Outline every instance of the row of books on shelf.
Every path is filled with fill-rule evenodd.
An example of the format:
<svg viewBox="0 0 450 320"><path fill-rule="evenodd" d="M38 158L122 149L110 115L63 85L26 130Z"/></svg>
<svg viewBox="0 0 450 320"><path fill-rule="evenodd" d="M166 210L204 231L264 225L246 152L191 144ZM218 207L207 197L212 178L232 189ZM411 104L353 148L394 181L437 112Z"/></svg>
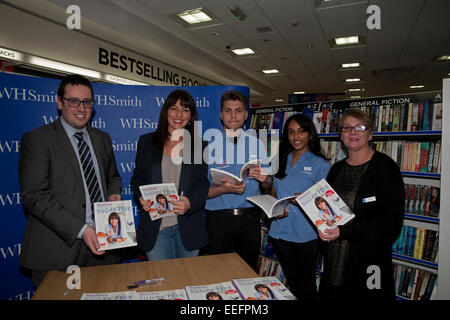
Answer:
<svg viewBox="0 0 450 320"><path fill-rule="evenodd" d="M255 113L251 115L250 122L250 128L257 129L255 130L262 129L277 129L281 131L287 119L292 115L299 113L298 111L283 112L277 111L272 113Z"/></svg>
<svg viewBox="0 0 450 320"><path fill-rule="evenodd" d="M285 285L286 285L286 279L279 261L260 255L258 259L258 272L259 276L263 277L268 276L273 276L277 278L281 282Z"/></svg>
<svg viewBox="0 0 450 320"><path fill-rule="evenodd" d="M386 131L390 132L405 131L440 131L442 128L442 103L433 103L429 101L423 101L425 102L390 105L385 105L362 107L361 110L365 111L373 120L374 132L382 132Z"/></svg>
<svg viewBox="0 0 450 320"><path fill-rule="evenodd" d="M261 241L260 250L261 254L258 259L258 272L260 276L276 276L281 282L285 283L285 280L283 272L281 269L281 266L274 251L273 247L269 240L267 227L263 226L261 229ZM319 255L317 267L317 273L323 273L323 255Z"/></svg>
<svg viewBox="0 0 450 320"><path fill-rule="evenodd" d="M191 286L187 286L183 288L172 290L145 292L128 291L120 292L98 293L84 293L80 300L296 300L295 296L275 277L271 276L269 277L263 277L236 279L219 283L215 283L206 285Z"/></svg>
<svg viewBox="0 0 450 320"><path fill-rule="evenodd" d="M419 269L399 264L394 264L393 270L396 295L402 298L412 300L435 300L437 293L437 275L433 273Z"/></svg>
<svg viewBox="0 0 450 320"><path fill-rule="evenodd" d="M393 244L392 251L400 255L411 257L415 259L433 262L437 262L438 258L439 233L436 231L404 225L402 227L401 233L395 243Z"/></svg>
<svg viewBox="0 0 450 320"><path fill-rule="evenodd" d="M322 152L326 158L332 164L341 160L342 160L347 157L347 154L345 149L341 143L340 141L331 141L321 140L320 143Z"/></svg>
<svg viewBox="0 0 450 320"><path fill-rule="evenodd" d="M424 101L417 103L410 103L390 105L378 105L361 107L360 109L367 113L373 119L373 124L374 132L389 132L412 131L440 131L442 128L442 103L433 103L429 101ZM344 110L343 108L327 108L320 111L304 108L301 112L308 115L312 119L318 133L338 133L337 123ZM287 119L292 115L301 111L294 111L286 112L276 111L272 113L253 113L250 120L250 127L256 129L278 129L281 131Z"/></svg>
<svg viewBox="0 0 450 320"><path fill-rule="evenodd" d="M391 141L379 141L373 142L372 147L376 150L386 154L394 160L402 171L413 172L436 173L440 173L441 165L440 161L441 145L441 141L414 142L401 140L393 140ZM322 151L331 164L346 158L347 155L345 150L340 141L331 141L321 140L321 145Z"/></svg>
<svg viewBox="0 0 450 320"><path fill-rule="evenodd" d="M440 161L441 141L423 142L397 141L384 141L383 145L381 141L377 141L377 149L379 147L380 151L384 152L392 157L397 163L402 171L436 173L440 173Z"/></svg>
<svg viewBox="0 0 450 320"><path fill-rule="evenodd" d="M275 255L274 249L272 245L269 240L269 233L268 229L264 226L265 227L261 227L261 235L260 252L264 255L268 257L272 257L276 258L276 253Z"/></svg>
<svg viewBox="0 0 450 320"><path fill-rule="evenodd" d="M440 188L433 186L425 185L405 184L405 211L406 213L424 216L437 217L439 216L440 198Z"/></svg>
<svg viewBox="0 0 450 320"><path fill-rule="evenodd" d="M436 141L416 142L400 140L395 140L391 141L377 141L372 143L375 150L382 152L390 156L398 165L402 171L415 172L438 173L440 172L440 165L441 141Z"/></svg>

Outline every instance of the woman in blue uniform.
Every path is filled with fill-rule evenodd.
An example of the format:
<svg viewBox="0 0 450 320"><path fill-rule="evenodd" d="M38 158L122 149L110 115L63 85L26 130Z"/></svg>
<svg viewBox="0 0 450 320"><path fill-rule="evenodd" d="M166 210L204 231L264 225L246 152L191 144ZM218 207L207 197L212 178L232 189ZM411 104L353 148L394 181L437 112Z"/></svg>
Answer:
<svg viewBox="0 0 450 320"><path fill-rule="evenodd" d="M269 234L271 243L280 262L288 284L292 292L299 300L317 300L316 277L316 271L319 251L319 242L316 229L310 222L307 216L303 213L298 205L291 203L288 214L275 219L271 222ZM316 129L311 119L305 115L297 114L288 118L283 129L280 145L280 156L279 169L274 179L272 187L272 195L279 199L304 192L318 181L327 176L330 166L320 151L320 144Z"/></svg>

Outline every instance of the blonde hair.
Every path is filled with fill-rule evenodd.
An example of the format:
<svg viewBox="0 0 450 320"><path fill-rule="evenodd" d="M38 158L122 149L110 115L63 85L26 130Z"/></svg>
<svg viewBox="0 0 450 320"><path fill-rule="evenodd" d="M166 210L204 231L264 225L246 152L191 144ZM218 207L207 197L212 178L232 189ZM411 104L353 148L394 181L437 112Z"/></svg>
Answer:
<svg viewBox="0 0 450 320"><path fill-rule="evenodd" d="M373 121L371 117L368 114L361 110L357 108L349 108L344 111L343 115L339 118L338 123L338 130L341 131L341 129L346 118L350 116L362 122L367 128L369 133L373 133Z"/></svg>

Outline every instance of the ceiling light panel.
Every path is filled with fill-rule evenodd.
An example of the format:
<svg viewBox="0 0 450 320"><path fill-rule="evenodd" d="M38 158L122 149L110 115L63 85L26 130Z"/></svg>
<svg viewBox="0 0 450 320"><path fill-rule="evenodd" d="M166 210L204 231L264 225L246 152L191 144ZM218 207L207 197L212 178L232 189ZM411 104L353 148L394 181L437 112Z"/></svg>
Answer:
<svg viewBox="0 0 450 320"><path fill-rule="evenodd" d="M351 37L347 37L335 38L334 40L336 45L340 46L343 45L347 45L352 44L359 43L359 37L357 36L349 36Z"/></svg>
<svg viewBox="0 0 450 320"><path fill-rule="evenodd" d="M255 52L250 48L242 48L238 49L234 49L232 50L235 54L240 56L242 55L246 55L255 54Z"/></svg>
<svg viewBox="0 0 450 320"><path fill-rule="evenodd" d="M341 67L344 68L353 68L360 67L360 63L344 63L346 64L342 64Z"/></svg>
<svg viewBox="0 0 450 320"><path fill-rule="evenodd" d="M176 15L185 21L190 24L194 24L214 20L204 12L203 12L201 8L197 9L191 10L189 10L178 14Z"/></svg>
<svg viewBox="0 0 450 320"><path fill-rule="evenodd" d="M280 72L276 69L268 69L267 70L263 70L261 71L265 74L276 74Z"/></svg>

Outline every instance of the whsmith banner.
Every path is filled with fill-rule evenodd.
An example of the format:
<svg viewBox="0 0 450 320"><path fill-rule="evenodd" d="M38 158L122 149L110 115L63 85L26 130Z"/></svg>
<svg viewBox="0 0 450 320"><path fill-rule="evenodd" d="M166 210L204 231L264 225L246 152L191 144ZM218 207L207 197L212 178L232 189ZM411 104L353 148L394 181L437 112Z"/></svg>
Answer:
<svg viewBox="0 0 450 320"><path fill-rule="evenodd" d="M58 116L57 105L57 90L60 80L15 75L0 72L0 161L2 176L0 183L0 204L2 227L0 235L0 299L24 300L33 297L33 286L27 272L21 269L18 262L26 223L26 218L22 205L18 174L18 162L22 135L26 132L56 120ZM195 86L189 87L163 86L131 86L101 83L93 83L95 99L95 112L91 125L109 133L111 137L118 167L123 183L122 200L132 199L130 180L133 172L137 142L140 135L156 130L160 111L165 99L171 91L180 88L190 92L196 103L201 122L200 133L212 128L223 129L219 116L220 108L220 98L225 91L236 90L249 97L249 88L240 86ZM138 226L138 218L134 202L135 226Z"/></svg>

